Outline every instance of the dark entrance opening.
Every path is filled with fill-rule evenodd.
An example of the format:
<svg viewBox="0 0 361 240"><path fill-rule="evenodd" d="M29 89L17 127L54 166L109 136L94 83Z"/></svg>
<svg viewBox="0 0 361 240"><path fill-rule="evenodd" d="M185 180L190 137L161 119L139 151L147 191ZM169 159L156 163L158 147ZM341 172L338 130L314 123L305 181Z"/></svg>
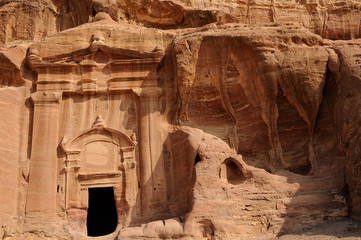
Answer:
<svg viewBox="0 0 361 240"><path fill-rule="evenodd" d="M117 224L117 216L113 187L108 187L106 188L88 188L89 196L88 207L87 224L87 228L88 236L100 236L109 234L115 231Z"/></svg>
<svg viewBox="0 0 361 240"><path fill-rule="evenodd" d="M199 155L198 156L198 152L197 154L194 162L194 167L199 161L200 163L201 159Z"/></svg>

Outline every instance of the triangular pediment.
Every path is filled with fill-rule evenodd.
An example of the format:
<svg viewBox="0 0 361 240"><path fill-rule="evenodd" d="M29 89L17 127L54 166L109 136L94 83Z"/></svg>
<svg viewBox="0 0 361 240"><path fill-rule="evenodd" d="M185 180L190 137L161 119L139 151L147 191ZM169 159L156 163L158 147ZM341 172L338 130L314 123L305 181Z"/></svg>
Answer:
<svg viewBox="0 0 361 240"><path fill-rule="evenodd" d="M34 71L38 67L44 66L64 64L67 65L79 64L84 65L101 64L105 64L110 63L113 61L121 60L136 61L143 60L160 61L164 54L162 50L159 50L159 47L155 47L155 50L152 52L143 52L126 49L111 47L106 45L100 44L91 44L88 48L76 50L70 53L60 54L42 58L35 53L30 52L28 59L29 64L35 68Z"/></svg>
<svg viewBox="0 0 361 240"><path fill-rule="evenodd" d="M164 54L163 50L164 46L164 36L160 30L143 28L125 23L118 23L104 17L99 19L59 33L49 36L30 46L29 52L27 60L30 66L37 72L37 67L47 67L52 64L54 64L61 68L60 64L71 65L80 63L91 65L92 61L102 64L120 60L128 61L145 60L160 61Z"/></svg>
<svg viewBox="0 0 361 240"><path fill-rule="evenodd" d="M152 52L150 53L134 51L134 50L123 49L119 48L109 47L105 45L97 46L97 50L91 50L91 46L85 49L81 49L70 53L51 56L52 57L46 57L42 59L44 63L72 63L70 62L78 63L84 60L92 60L93 56L100 52L109 56L111 60L127 60L144 59L157 58L162 57L163 54L158 52Z"/></svg>
<svg viewBox="0 0 361 240"><path fill-rule="evenodd" d="M155 29L150 29L138 27L123 23L117 23L104 18L94 22L94 21L47 37L31 45L26 60L28 64L37 75L36 87L38 91L48 91L79 92L83 94L93 94L97 91L107 91L111 92L120 91L126 91L140 88L144 86L156 86L158 77L156 73L158 67L164 55L164 36L162 32Z"/></svg>

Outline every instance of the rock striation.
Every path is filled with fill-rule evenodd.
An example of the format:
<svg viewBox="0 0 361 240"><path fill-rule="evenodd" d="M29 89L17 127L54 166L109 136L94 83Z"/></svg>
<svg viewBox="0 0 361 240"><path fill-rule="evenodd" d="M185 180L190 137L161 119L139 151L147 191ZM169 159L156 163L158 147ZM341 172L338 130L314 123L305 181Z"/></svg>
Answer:
<svg viewBox="0 0 361 240"><path fill-rule="evenodd" d="M303 1L228 1L156 0L134 1L97 0L65 1L35 1L9 0L0 3L0 188L0 236L4 239L128 239L152 238L157 239L177 238L190 239L271 239L333 220L361 219L360 121L359 92L361 57L361 5L357 0Z"/></svg>

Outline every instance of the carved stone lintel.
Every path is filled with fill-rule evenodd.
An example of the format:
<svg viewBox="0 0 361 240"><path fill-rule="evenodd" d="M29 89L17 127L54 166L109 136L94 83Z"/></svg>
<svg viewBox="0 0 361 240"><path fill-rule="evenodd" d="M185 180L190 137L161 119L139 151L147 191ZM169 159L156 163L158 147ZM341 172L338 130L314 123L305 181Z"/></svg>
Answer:
<svg viewBox="0 0 361 240"><path fill-rule="evenodd" d="M135 146L124 146L126 147L122 147L119 149L123 152L132 152L134 150ZM136 144L138 142L132 142Z"/></svg>
<svg viewBox="0 0 361 240"><path fill-rule="evenodd" d="M96 173L82 174L78 174L77 176L78 180L82 181L89 180L97 179L108 178L116 178L121 176L121 172L110 172L108 173Z"/></svg>

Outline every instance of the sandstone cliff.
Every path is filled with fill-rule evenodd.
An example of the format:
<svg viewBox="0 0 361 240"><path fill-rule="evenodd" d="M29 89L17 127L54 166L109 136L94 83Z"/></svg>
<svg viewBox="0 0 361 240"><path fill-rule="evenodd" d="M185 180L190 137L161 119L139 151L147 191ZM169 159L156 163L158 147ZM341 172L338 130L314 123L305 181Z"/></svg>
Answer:
<svg viewBox="0 0 361 240"><path fill-rule="evenodd" d="M361 40L361 4L355 0L287 0L226 1L190 0L99 1L95 0L40 1L7 0L0 3L0 161L0 236L16 239L42 238L77 239L84 238L83 214L68 210L66 170L63 166L69 157L64 146L76 136L96 129L97 116L104 116L102 129L115 129L136 143L134 166L119 165L124 182L116 189L119 224L117 230L109 239L136 238L208 238L229 239L275 237L328 220L348 218L361 220L360 113ZM38 212L25 214L34 152L34 129L51 128L33 123L37 116L31 96L34 92L60 91L58 131L50 134L56 147L52 153L56 159L56 213L45 217ZM124 198L129 176L124 173L135 166L142 168L136 172L140 192L136 194L133 213ZM159 62L154 71L145 74L156 83L158 98L140 89L150 82L138 85L144 66L153 66L146 59ZM132 82L131 89L111 89L112 84L117 87L124 71ZM119 67L108 64L123 62L139 63L142 57L145 63L138 67ZM139 159L147 159L143 144L149 145L151 163L146 166ZM151 136L146 140L142 131L147 131ZM152 193L141 193L142 189L151 189ZM85 91L95 82L96 88ZM143 102L153 102L144 108ZM150 196L154 201L144 202Z"/></svg>

